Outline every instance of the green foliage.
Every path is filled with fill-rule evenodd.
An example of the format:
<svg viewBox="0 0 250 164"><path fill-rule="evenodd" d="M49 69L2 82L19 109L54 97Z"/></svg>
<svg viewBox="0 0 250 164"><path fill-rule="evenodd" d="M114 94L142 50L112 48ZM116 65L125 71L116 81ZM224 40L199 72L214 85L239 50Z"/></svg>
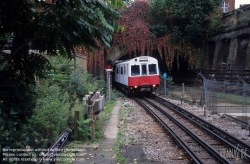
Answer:
<svg viewBox="0 0 250 164"><path fill-rule="evenodd" d="M49 3L42 1L16 0L0 0L0 7L1 14L0 27L0 107L1 111L0 120L0 147L6 147L15 148L22 147L33 142L45 141L42 135L46 137L50 134L51 140L65 125L65 113L63 105L66 98L72 99L79 98L88 88L88 86L95 86L97 83L87 85L88 80L83 81L83 78L77 70L71 77L71 73L68 68L60 67L61 71L58 70L48 73L47 70L54 70L47 56L58 56L58 51L61 56L70 59L74 58L74 46L82 45L90 49L98 47L97 42L105 46L109 46L114 31L119 29L115 20L119 17L119 12L110 6L121 7L122 5L120 0L106 0L106 2L95 0L72 0L68 1L62 0L52 1L56 3ZM41 86L35 89L36 84L35 77L39 79L44 78L50 78L50 81L40 81ZM62 97L64 92L59 92L59 87L64 88L69 93L69 97ZM37 50L36 52L29 53L30 49ZM51 117L57 114L59 118ZM8 49L8 53L2 51ZM47 88L42 87L43 83ZM42 128L49 128L49 131ZM58 83L53 85L54 81ZM44 117L47 115L48 119Z"/></svg>
<svg viewBox="0 0 250 164"><path fill-rule="evenodd" d="M111 101L114 101L118 98L123 96L123 94L117 90L113 88L112 87L111 97Z"/></svg>
<svg viewBox="0 0 250 164"><path fill-rule="evenodd" d="M68 115L69 115L67 99L67 95L65 95L61 94L60 87L56 85L52 85L48 83L50 82L45 81L44 83L38 83L37 86L37 104L35 110L34 108L34 113L31 118L34 122L32 126L36 133L40 134L42 137L48 139L51 144L54 140L59 134L62 131L67 127Z"/></svg>
<svg viewBox="0 0 250 164"><path fill-rule="evenodd" d="M149 30L153 33L158 37L160 37L164 35L168 32L168 26L170 26L170 25L167 20L166 13L166 1L164 0L155 0L157 1L152 1L149 7L149 11L148 15L150 23Z"/></svg>
<svg viewBox="0 0 250 164"><path fill-rule="evenodd" d="M0 87L2 88L0 96L0 114L1 112L0 119L0 147L12 147L12 145L25 145L29 140L30 139L22 135L22 126L23 124L27 124L29 122L28 118L32 115L32 110L35 106L35 96L36 94L33 86L31 85L26 86L15 83L13 81L9 81L5 79L1 80L5 82L5 85ZM16 140L18 137L18 141Z"/></svg>
<svg viewBox="0 0 250 164"><path fill-rule="evenodd" d="M188 0L184 1L180 0L153 0L150 6L149 12L151 20L150 29L154 33L158 36L162 36L164 34L171 34L172 42L175 43L179 43L183 39L184 39L191 43L196 47L202 47L203 40L206 39L208 32L212 30L211 28L216 28L219 19L218 14L215 14L221 4L221 0L212 0L208 1L200 0ZM209 24L212 23L212 25Z"/></svg>
<svg viewBox="0 0 250 164"><path fill-rule="evenodd" d="M90 135L90 127L89 125L91 121L91 118L85 120L83 119L79 120L81 121L77 121L79 126L78 129L80 132L80 139L85 140L87 140Z"/></svg>
<svg viewBox="0 0 250 164"><path fill-rule="evenodd" d="M173 81L173 77L169 76L167 76L166 81L166 86L169 87L174 83ZM164 84L164 77L162 73L161 72L160 79L160 84Z"/></svg>
<svg viewBox="0 0 250 164"><path fill-rule="evenodd" d="M13 107L11 111L3 109L6 107L1 108L2 112L1 119L1 125L3 125L1 131L1 142L3 147L10 147L14 148L19 147L24 147L27 145L38 148L39 147L47 147L47 144L52 143L57 136L63 129L67 127L68 111L68 106L66 103L64 95L61 95L60 89L61 88L55 85L51 85L46 81L42 83L39 83L33 93L28 96L24 96L29 92L22 92L22 95L19 96L24 98L19 100L26 105L24 109L26 109L29 111L24 111L20 109L21 107L22 109L21 102L19 108L15 107ZM27 106L28 103L26 101L34 102L35 99L32 96L36 95L37 101L32 108ZM19 119L22 115L23 119ZM27 121L23 121L28 117ZM14 103L13 99L11 102ZM26 114L31 113L28 115Z"/></svg>

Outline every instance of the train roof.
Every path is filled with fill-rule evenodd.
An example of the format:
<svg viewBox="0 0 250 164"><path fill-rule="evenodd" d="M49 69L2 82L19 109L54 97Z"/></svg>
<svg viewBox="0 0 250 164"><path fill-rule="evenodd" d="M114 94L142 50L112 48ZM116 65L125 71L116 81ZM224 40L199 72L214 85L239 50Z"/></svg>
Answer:
<svg viewBox="0 0 250 164"><path fill-rule="evenodd" d="M124 63L128 63L136 59L141 62L145 61L145 63L148 59L148 58L157 60L153 57L149 56L140 56L135 58L134 58L122 61L115 63L117 64Z"/></svg>

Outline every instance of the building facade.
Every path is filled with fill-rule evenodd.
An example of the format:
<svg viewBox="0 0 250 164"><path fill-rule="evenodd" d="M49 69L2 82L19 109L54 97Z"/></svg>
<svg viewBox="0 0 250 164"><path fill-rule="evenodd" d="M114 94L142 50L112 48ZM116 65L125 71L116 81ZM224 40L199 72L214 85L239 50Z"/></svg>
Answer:
<svg viewBox="0 0 250 164"><path fill-rule="evenodd" d="M234 10L235 8L235 0L223 0L221 6L221 11L224 13L226 13Z"/></svg>

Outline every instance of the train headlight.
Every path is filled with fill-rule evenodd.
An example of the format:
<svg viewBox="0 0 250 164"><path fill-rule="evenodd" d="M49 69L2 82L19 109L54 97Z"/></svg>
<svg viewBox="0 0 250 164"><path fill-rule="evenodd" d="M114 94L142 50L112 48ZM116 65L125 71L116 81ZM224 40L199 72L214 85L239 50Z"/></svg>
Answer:
<svg viewBox="0 0 250 164"><path fill-rule="evenodd" d="M156 85L153 85L153 87L156 87Z"/></svg>
<svg viewBox="0 0 250 164"><path fill-rule="evenodd" d="M134 86L134 88L137 88L137 86Z"/></svg>

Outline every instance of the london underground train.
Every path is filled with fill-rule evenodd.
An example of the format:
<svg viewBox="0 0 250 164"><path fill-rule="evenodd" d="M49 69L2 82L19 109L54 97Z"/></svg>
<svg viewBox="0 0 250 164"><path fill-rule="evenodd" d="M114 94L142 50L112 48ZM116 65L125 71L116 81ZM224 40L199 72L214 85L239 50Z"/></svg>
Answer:
<svg viewBox="0 0 250 164"><path fill-rule="evenodd" d="M160 80L158 63L157 59L154 58L149 56L141 56L125 61L116 63L114 66L114 76L113 78L114 82L114 86L128 93L139 92L152 92L157 89L160 83Z"/></svg>

